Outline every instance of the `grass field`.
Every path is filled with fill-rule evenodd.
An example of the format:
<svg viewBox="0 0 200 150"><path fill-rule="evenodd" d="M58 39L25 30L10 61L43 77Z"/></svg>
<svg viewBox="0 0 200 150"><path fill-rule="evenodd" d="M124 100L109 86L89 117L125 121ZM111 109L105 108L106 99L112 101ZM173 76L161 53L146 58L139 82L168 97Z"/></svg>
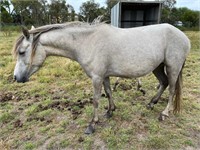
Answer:
<svg viewBox="0 0 200 150"><path fill-rule="evenodd" d="M166 90L158 104L155 106L154 110L150 110L146 109L146 105L155 93L158 82L153 75L148 75L142 78L143 88L148 92L144 95L136 90L136 81L128 79L121 81L117 89L113 94L117 109L111 119L106 119L103 117L107 104L107 100L103 94L100 103L100 121L94 134L85 136L84 131L92 115L93 107L91 103L91 98L93 93L91 82L77 63L64 58L52 57L48 58L41 70L31 77L29 82L22 84L13 82L13 73L15 62L11 54L11 50L14 42L19 33L15 32L8 37L4 35L0 32L0 149L6 150L12 149L27 150L38 149L42 150L46 149L50 150L61 149L113 149L111 150L122 149L127 150L131 149L135 150L160 149L167 150L182 149L187 150L200 149L200 38L200 32L186 32L191 41L192 45L191 52L186 62L183 72L183 97L182 112L176 115L170 114L170 118L168 118L163 122L158 122L159 113L165 108L167 103L168 91ZM115 79L114 77L111 82L114 83Z"/></svg>

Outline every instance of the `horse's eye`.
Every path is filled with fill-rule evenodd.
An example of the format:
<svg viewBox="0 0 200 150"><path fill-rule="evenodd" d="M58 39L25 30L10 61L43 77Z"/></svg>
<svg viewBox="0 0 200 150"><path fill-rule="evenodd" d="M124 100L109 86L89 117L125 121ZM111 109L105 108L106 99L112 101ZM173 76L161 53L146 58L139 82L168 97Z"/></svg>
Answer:
<svg viewBox="0 0 200 150"><path fill-rule="evenodd" d="M24 55L25 53L25 51L21 52L19 50L19 55Z"/></svg>

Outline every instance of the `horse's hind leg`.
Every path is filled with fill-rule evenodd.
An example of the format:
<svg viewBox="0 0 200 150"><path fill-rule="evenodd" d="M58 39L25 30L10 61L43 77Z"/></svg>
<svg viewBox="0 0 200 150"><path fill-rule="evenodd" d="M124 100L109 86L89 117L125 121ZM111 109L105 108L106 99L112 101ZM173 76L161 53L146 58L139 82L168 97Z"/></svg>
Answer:
<svg viewBox="0 0 200 150"><path fill-rule="evenodd" d="M165 73L164 69L164 65L163 63L159 65L153 72L155 76L156 76L159 81L160 86L159 87L157 94L152 98L150 102L147 106L147 108L153 109L154 105L157 103L165 89L167 88L168 84L168 78Z"/></svg>
<svg viewBox="0 0 200 150"><path fill-rule="evenodd" d="M112 98L112 93L110 85L110 81L109 77L106 77L103 82L105 92L108 98L109 104L107 112L105 116L108 118L112 117L112 113L115 109L116 108Z"/></svg>
<svg viewBox="0 0 200 150"><path fill-rule="evenodd" d="M169 117L169 112L172 108L173 105L172 101L173 103L173 99L175 92L175 85L172 81L170 84L169 82L169 98L168 103L165 109L160 115L158 119L161 121L162 121L166 118L164 117ZM174 81L175 83L175 80Z"/></svg>
<svg viewBox="0 0 200 150"><path fill-rule="evenodd" d="M142 88L142 83L139 77L137 80L136 78L137 82L137 90L140 91L144 96L146 93L147 92L143 89Z"/></svg>
<svg viewBox="0 0 200 150"><path fill-rule="evenodd" d="M176 97L174 103L174 111L175 113L180 111L180 104L182 99L181 95L182 89L182 66L180 67L168 67L166 68L168 76L169 86L169 98L168 103L165 109L160 115L159 120L161 121L165 119L165 117L168 117L169 115L169 113L172 109L173 111L173 99L176 94Z"/></svg>
<svg viewBox="0 0 200 150"><path fill-rule="evenodd" d="M116 91L116 89L119 84L119 82L120 78L118 76L117 79L113 87L113 91Z"/></svg>

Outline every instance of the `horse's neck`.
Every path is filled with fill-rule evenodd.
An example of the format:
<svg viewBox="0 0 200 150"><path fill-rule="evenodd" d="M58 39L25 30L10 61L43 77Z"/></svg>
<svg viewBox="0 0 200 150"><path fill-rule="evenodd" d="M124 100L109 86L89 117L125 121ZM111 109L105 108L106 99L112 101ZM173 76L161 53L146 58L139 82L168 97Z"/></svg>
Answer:
<svg viewBox="0 0 200 150"><path fill-rule="evenodd" d="M73 60L77 61L78 53L77 51L81 49L82 42L90 35L95 31L91 29L82 29L84 30L78 29L77 31L74 29L70 30L68 29L64 29L62 30L57 30L47 33L46 33L40 37L40 42L45 49L47 56L60 56L69 58Z"/></svg>

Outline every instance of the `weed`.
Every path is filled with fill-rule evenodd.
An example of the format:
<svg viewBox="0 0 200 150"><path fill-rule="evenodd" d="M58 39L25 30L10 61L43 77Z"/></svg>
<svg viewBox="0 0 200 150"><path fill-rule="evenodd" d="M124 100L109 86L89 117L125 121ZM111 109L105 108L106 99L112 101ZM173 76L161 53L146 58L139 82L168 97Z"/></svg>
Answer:
<svg viewBox="0 0 200 150"><path fill-rule="evenodd" d="M37 146L35 144L31 142L29 142L25 143L25 146L24 146L26 150L31 150L35 148Z"/></svg>
<svg viewBox="0 0 200 150"><path fill-rule="evenodd" d="M40 133L44 133L43 134L47 132L49 130L50 130L51 127L49 126L45 126L43 127L42 127L39 129Z"/></svg>
<svg viewBox="0 0 200 150"><path fill-rule="evenodd" d="M54 112L52 109L48 109L46 110L41 111L38 113L38 117L43 118L47 118L51 117Z"/></svg>
<svg viewBox="0 0 200 150"><path fill-rule="evenodd" d="M60 124L62 128L66 128L68 126L69 122L66 120L62 120L60 123Z"/></svg>
<svg viewBox="0 0 200 150"><path fill-rule="evenodd" d="M29 107L28 108L26 111L26 114L29 116L34 116L36 112L38 112L39 109L41 109L37 106L39 105L34 104Z"/></svg>
<svg viewBox="0 0 200 150"><path fill-rule="evenodd" d="M61 148L65 148L70 145L70 142L66 139L65 139L61 141L59 145L60 145Z"/></svg>
<svg viewBox="0 0 200 150"><path fill-rule="evenodd" d="M56 133L64 133L65 132L65 128L61 127L59 127L56 129Z"/></svg>
<svg viewBox="0 0 200 150"><path fill-rule="evenodd" d="M194 147L196 145L194 145L192 140L188 140L184 141L184 143L185 145Z"/></svg>

